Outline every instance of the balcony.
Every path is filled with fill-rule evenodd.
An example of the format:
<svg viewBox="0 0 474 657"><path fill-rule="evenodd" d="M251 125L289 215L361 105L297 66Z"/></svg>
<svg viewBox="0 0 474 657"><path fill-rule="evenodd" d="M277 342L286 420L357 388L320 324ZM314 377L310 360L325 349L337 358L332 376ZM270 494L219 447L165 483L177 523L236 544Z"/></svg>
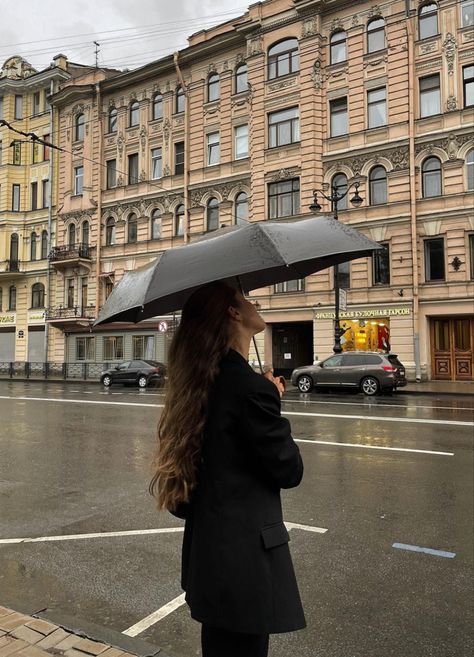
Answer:
<svg viewBox="0 0 474 657"><path fill-rule="evenodd" d="M94 320L96 315L95 310L95 305L91 305L87 306L79 306L67 307L61 306L47 309L46 320L52 325L58 328L73 328L77 329L90 327Z"/></svg>
<svg viewBox="0 0 474 657"><path fill-rule="evenodd" d="M79 243L62 246L53 247L49 255L49 260L56 269L65 269L71 266L84 265L90 268L91 260L90 247L86 244Z"/></svg>
<svg viewBox="0 0 474 657"><path fill-rule="evenodd" d="M16 278L23 275L23 272L21 266L21 261L16 259L11 261L11 259L0 262L0 278L7 278L9 279Z"/></svg>

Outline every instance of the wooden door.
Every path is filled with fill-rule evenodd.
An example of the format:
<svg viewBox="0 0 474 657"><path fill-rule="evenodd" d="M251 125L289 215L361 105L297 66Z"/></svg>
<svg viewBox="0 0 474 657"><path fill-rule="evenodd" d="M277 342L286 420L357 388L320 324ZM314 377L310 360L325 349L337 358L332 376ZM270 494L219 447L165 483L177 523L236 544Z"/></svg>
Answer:
<svg viewBox="0 0 474 657"><path fill-rule="evenodd" d="M442 380L473 380L474 336L474 322L472 318L459 317L455 318L436 318L431 321L431 351L432 373L433 379Z"/></svg>

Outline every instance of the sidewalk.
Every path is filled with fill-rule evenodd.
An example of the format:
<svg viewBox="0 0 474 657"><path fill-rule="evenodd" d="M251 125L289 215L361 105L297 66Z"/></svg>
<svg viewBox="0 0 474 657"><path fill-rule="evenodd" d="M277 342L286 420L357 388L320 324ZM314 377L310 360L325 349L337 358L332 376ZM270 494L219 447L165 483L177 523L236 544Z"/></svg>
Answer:
<svg viewBox="0 0 474 657"><path fill-rule="evenodd" d="M132 638L118 632L88 623L81 623L81 629L72 629L79 623L71 619L56 624L41 617L42 612L37 613L33 616L16 612L11 609L0 606L0 657L99 657L167 657L159 648L140 639Z"/></svg>
<svg viewBox="0 0 474 657"><path fill-rule="evenodd" d="M406 387L398 389L397 394L406 394L447 395L468 395L474 397L474 381L428 381L417 383L418 382L409 381Z"/></svg>

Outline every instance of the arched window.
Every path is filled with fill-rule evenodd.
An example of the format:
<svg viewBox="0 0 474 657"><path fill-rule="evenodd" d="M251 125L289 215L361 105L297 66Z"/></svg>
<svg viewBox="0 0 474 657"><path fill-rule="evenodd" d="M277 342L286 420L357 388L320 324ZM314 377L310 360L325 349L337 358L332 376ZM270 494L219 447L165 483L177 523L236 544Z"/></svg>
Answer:
<svg viewBox="0 0 474 657"><path fill-rule="evenodd" d="M74 249L75 248L76 236L76 229L75 224L71 223L68 228L68 244L70 249Z"/></svg>
<svg viewBox="0 0 474 657"><path fill-rule="evenodd" d="M19 242L18 238L18 234L14 233L11 235L10 242L10 264L13 263L18 263L18 257L19 253L18 248Z"/></svg>
<svg viewBox="0 0 474 657"><path fill-rule="evenodd" d="M132 101L129 107L129 127L136 126L140 125L139 124L139 105L138 101L134 100L135 101Z"/></svg>
<svg viewBox="0 0 474 657"><path fill-rule="evenodd" d="M152 211L151 220L151 239L161 239L161 212L158 208Z"/></svg>
<svg viewBox="0 0 474 657"><path fill-rule="evenodd" d="M434 36L438 34L438 8L436 3L423 4L419 9L418 19L419 29L419 39L425 39Z"/></svg>
<svg viewBox="0 0 474 657"><path fill-rule="evenodd" d="M116 108L112 107L109 112L108 119L108 132L111 133L116 133L117 131L117 119L118 113Z"/></svg>
<svg viewBox="0 0 474 657"><path fill-rule="evenodd" d="M31 308L35 308L35 309L44 307L44 297L45 289L43 283L35 283L32 287L32 293Z"/></svg>
<svg viewBox="0 0 474 657"><path fill-rule="evenodd" d="M346 194L345 196L338 201L338 210L345 210L348 208L347 197L347 193L348 183L347 176L343 173L338 173L333 176L331 187L340 196Z"/></svg>
<svg viewBox="0 0 474 657"><path fill-rule="evenodd" d="M8 310L12 311L17 309L16 308L16 287L12 284L9 288L9 305Z"/></svg>
<svg viewBox="0 0 474 657"><path fill-rule="evenodd" d="M46 259L48 256L48 234L47 230L43 230L41 236L41 259Z"/></svg>
<svg viewBox="0 0 474 657"><path fill-rule="evenodd" d="M34 262L37 258L37 236L36 232L32 232L30 238L30 260Z"/></svg>
<svg viewBox="0 0 474 657"><path fill-rule="evenodd" d="M299 71L299 61L298 40L294 37L280 42L270 47L268 51L268 79L274 79L292 73Z"/></svg>
<svg viewBox="0 0 474 657"><path fill-rule="evenodd" d="M220 96L220 83L219 76L217 73L213 73L208 77L207 86L207 96L208 102L210 102L218 100Z"/></svg>
<svg viewBox="0 0 474 657"><path fill-rule="evenodd" d="M467 191L474 191L474 149L472 149L467 153L466 160L466 173Z"/></svg>
<svg viewBox="0 0 474 657"><path fill-rule="evenodd" d="M183 113L185 110L185 97L183 88L179 85L176 90L175 99L175 112L178 113Z"/></svg>
<svg viewBox="0 0 474 657"><path fill-rule="evenodd" d="M369 204L372 205L382 204L387 202L387 174L385 168L382 166L374 166L369 173Z"/></svg>
<svg viewBox="0 0 474 657"><path fill-rule="evenodd" d="M213 197L208 200L207 205L206 215L207 221L207 231L215 230L219 228L219 203L218 199Z"/></svg>
<svg viewBox="0 0 474 657"><path fill-rule="evenodd" d="M175 236L180 236L184 235L184 215L185 211L184 209L184 205L181 204L177 206L175 214Z"/></svg>
<svg viewBox="0 0 474 657"><path fill-rule="evenodd" d="M249 212L248 197L245 192L241 192L236 196L235 201L235 223L238 225L247 223L249 219Z"/></svg>
<svg viewBox="0 0 474 657"><path fill-rule="evenodd" d="M163 117L163 99L161 93L156 93L153 98L152 109L152 116L153 120L160 119Z"/></svg>
<svg viewBox="0 0 474 657"><path fill-rule="evenodd" d="M347 59L347 36L345 30L338 30L331 35L330 40L330 64L334 64L346 61Z"/></svg>
<svg viewBox="0 0 474 657"><path fill-rule="evenodd" d="M376 52L385 48L386 47L385 38L385 22L383 18L379 17L369 21L367 25L367 49L368 53Z"/></svg>
<svg viewBox="0 0 474 657"><path fill-rule="evenodd" d="M116 226L115 221L113 217L109 217L106 222L106 246L114 245L116 237Z"/></svg>
<svg viewBox="0 0 474 657"><path fill-rule="evenodd" d="M82 245L86 247L89 246L89 236L90 228L89 223L87 220L82 223Z"/></svg>
<svg viewBox="0 0 474 657"><path fill-rule="evenodd" d="M85 118L84 114L81 113L75 116L75 141L82 141L84 140L84 136Z"/></svg>
<svg viewBox="0 0 474 657"><path fill-rule="evenodd" d="M439 196L442 194L442 187L441 164L440 160L436 157L429 157L422 163L422 194L424 198Z"/></svg>
<svg viewBox="0 0 474 657"><path fill-rule="evenodd" d="M248 90L248 69L246 64L243 63L236 67L235 74L235 93L239 93L244 92Z"/></svg>
<svg viewBox="0 0 474 657"><path fill-rule="evenodd" d="M137 243L137 216L134 212L128 217L128 222L127 239L128 243Z"/></svg>

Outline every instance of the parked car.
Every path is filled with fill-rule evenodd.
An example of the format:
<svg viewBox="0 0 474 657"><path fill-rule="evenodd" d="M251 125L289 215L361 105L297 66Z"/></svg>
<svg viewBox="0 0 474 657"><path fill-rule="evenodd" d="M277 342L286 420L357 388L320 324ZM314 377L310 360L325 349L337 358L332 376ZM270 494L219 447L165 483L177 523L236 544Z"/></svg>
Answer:
<svg viewBox="0 0 474 657"><path fill-rule="evenodd" d="M134 360L123 362L101 373L100 381L106 388L116 383L127 384L135 383L140 388L146 388L152 382L159 385L163 385L165 380L165 375L166 369L164 364L153 360Z"/></svg>
<svg viewBox="0 0 474 657"><path fill-rule="evenodd" d="M382 391L392 391L407 384L405 373L405 368L398 359L397 355L392 353L366 352L347 352L340 354L334 355L313 365L296 368L292 373L291 378L292 384L298 387L301 392L308 393L315 387L336 388L351 388L361 390L364 394L372 396Z"/></svg>

